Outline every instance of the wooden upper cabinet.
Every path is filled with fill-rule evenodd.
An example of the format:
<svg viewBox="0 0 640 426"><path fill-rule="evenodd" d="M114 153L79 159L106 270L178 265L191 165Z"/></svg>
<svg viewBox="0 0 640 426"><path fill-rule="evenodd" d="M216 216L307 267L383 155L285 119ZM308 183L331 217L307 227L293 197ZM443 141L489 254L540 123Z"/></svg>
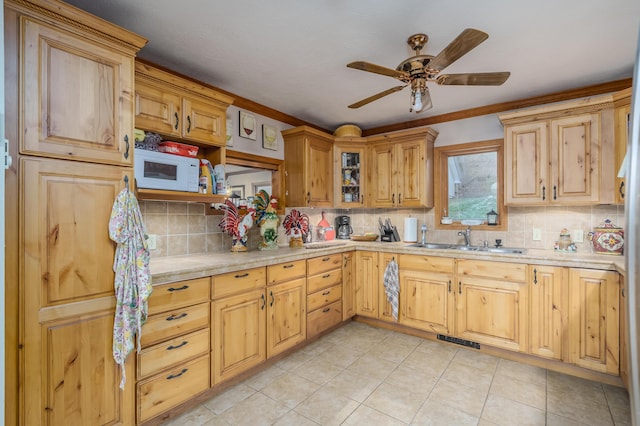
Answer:
<svg viewBox="0 0 640 426"><path fill-rule="evenodd" d="M618 204L624 204L625 186L625 178L617 176L626 154L630 132L631 88L613 94L614 98L615 154L615 166L614 170L616 173L615 196L615 202Z"/></svg>
<svg viewBox="0 0 640 426"><path fill-rule="evenodd" d="M505 149L505 204L510 205L546 205L553 204L576 205L604 204L613 202L614 169L613 124L613 104L611 95L501 115L500 118L504 125Z"/></svg>
<svg viewBox="0 0 640 426"><path fill-rule="evenodd" d="M172 138L192 142L205 147L210 146L224 147L226 143L226 109L233 102L232 98L195 82L175 75L144 62L136 61L135 66L135 124L137 128L158 133L166 139Z"/></svg>
<svg viewBox="0 0 640 426"><path fill-rule="evenodd" d="M20 143L20 153L112 164L133 165L133 111L134 51L125 52L121 47L99 42L93 37L85 37L50 26L34 18L22 16L20 23L23 36L21 40L23 53L20 57L21 92L24 131ZM136 42L144 46L144 40L136 38Z"/></svg>
<svg viewBox="0 0 640 426"><path fill-rule="evenodd" d="M369 150L368 191L368 207L379 207L383 208L396 207L433 207L433 147L437 132L431 129L420 129L400 132L369 138L371 145Z"/></svg>
<svg viewBox="0 0 640 426"><path fill-rule="evenodd" d="M366 172L368 170L367 157L367 151L362 139L358 138L352 138L360 140L348 141L340 141L336 140L334 147L334 177L336 190L334 195L336 207L343 208L349 208L362 207L366 205L368 201L365 196L367 183Z"/></svg>
<svg viewBox="0 0 640 426"><path fill-rule="evenodd" d="M286 207L333 207L334 180L333 175L333 136L306 126L302 126L282 132L285 146L285 171Z"/></svg>

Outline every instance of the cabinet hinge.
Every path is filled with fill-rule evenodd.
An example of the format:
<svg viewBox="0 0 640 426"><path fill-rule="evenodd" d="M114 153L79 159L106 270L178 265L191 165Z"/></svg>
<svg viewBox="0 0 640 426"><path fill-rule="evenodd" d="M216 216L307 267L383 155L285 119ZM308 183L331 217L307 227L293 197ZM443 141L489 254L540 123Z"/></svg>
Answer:
<svg viewBox="0 0 640 426"><path fill-rule="evenodd" d="M3 139L4 143L3 155L4 159L3 163L4 165L4 169L6 170L10 168L12 164L12 158L10 154L9 156L9 142L7 139Z"/></svg>

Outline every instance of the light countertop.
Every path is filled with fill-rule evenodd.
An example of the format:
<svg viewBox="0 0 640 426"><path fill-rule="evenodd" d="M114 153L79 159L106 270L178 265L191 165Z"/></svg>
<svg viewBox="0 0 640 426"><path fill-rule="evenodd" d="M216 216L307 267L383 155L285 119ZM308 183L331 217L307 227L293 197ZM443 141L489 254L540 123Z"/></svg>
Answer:
<svg viewBox="0 0 640 426"><path fill-rule="evenodd" d="M281 247L276 250L265 251L253 250L243 253L219 252L152 258L150 265L153 284L160 284L214 275L223 273L310 258L318 256L355 250L362 250L431 256L450 257L462 259L474 259L568 267L610 270L624 273L624 256L586 253L564 253L551 250L527 249L526 254L509 254L420 248L410 247L407 243L336 241L322 244L327 247L313 249Z"/></svg>

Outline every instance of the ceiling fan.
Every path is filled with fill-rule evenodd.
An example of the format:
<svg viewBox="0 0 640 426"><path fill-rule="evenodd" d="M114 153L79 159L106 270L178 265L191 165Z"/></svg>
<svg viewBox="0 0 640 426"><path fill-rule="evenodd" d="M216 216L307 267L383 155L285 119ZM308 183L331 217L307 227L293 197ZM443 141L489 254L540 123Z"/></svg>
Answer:
<svg viewBox="0 0 640 426"><path fill-rule="evenodd" d="M410 110L419 113L432 107L431 98L426 83L433 81L440 85L474 85L497 86L502 84L510 77L510 72L499 72L448 74L438 75L441 71L477 46L488 38L488 34L478 30L469 28L465 30L436 56L419 54L428 41L428 36L424 34L416 34L409 37L407 42L416 55L405 60L393 69L362 61L358 61L347 64L347 67L392 77L401 81L406 84L397 86L366 98L348 106L353 109L359 108L371 102L401 90L407 86L411 86Z"/></svg>

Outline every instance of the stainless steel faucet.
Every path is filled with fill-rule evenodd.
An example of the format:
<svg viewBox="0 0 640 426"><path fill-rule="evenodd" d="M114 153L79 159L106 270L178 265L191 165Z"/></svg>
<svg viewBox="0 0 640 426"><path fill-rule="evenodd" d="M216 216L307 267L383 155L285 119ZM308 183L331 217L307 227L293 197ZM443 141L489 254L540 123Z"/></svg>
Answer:
<svg viewBox="0 0 640 426"><path fill-rule="evenodd" d="M459 236L463 236L465 240L465 244L467 247L470 246L470 238L471 232L471 228L470 226L463 232L464 231L460 231L456 234Z"/></svg>
<svg viewBox="0 0 640 426"><path fill-rule="evenodd" d="M427 226L426 224L423 224L421 228L422 237L422 241L421 242L423 245L426 244L426 240Z"/></svg>

